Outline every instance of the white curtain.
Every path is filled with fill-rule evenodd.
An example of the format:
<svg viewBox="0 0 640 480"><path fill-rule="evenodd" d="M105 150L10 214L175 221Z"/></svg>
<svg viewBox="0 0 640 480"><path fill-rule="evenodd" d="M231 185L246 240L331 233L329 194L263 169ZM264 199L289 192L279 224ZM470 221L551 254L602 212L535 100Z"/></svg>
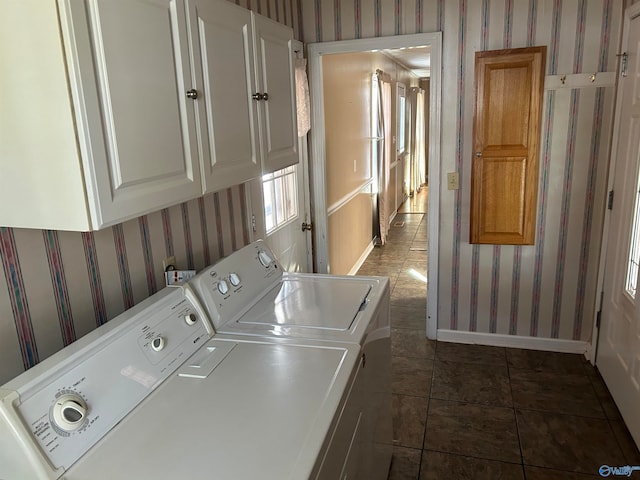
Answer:
<svg viewBox="0 0 640 480"><path fill-rule="evenodd" d="M308 82L306 71L307 60L303 58L295 58L295 81L296 91L297 121L298 137L303 137L310 129L310 100Z"/></svg>
<svg viewBox="0 0 640 480"><path fill-rule="evenodd" d="M410 168L409 179L410 177L409 193L412 194L419 192L422 185L426 184L426 166L425 119L425 94L423 90L413 86L410 90L411 117L411 146L409 168Z"/></svg>
<svg viewBox="0 0 640 480"><path fill-rule="evenodd" d="M376 72L378 84L377 118L375 135L377 142L376 156L377 190L377 211L378 217L377 222L379 242L382 246L385 244L389 226L389 203L393 200L388 197L392 145L391 136L391 80L390 76L379 70Z"/></svg>

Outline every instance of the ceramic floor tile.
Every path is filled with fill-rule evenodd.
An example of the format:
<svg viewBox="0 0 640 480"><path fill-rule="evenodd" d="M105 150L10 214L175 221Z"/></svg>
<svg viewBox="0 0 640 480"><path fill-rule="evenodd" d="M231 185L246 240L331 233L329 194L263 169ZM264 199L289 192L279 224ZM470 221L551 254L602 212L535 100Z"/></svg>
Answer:
<svg viewBox="0 0 640 480"><path fill-rule="evenodd" d="M425 428L427 412L428 400L422 397L418 397L392 394L393 414L393 425L394 445L398 446L421 449L423 445L424 432Z"/></svg>
<svg viewBox="0 0 640 480"><path fill-rule="evenodd" d="M559 374L555 372L530 370L521 370L512 368L509 370L514 406L525 409L541 410L566 414L604 418L605 415L589 379L586 375Z"/></svg>
<svg viewBox="0 0 640 480"><path fill-rule="evenodd" d="M604 419L582 417L535 411L516 410L521 447L525 465L544 467L593 475L598 473L599 467L604 464L609 465L623 465L625 461L608 421Z"/></svg>
<svg viewBox="0 0 640 480"><path fill-rule="evenodd" d="M426 338L425 330L415 330L391 328L391 351L393 356L413 357L429 359L433 359L435 354L435 341Z"/></svg>
<svg viewBox="0 0 640 480"><path fill-rule="evenodd" d="M580 375L585 374L584 365L584 357L578 354L574 354L507 348L507 357L510 368L537 370Z"/></svg>
<svg viewBox="0 0 640 480"><path fill-rule="evenodd" d="M513 406L508 372L506 366L493 365L490 369L486 365L465 363L436 361L431 394L432 398L454 401L509 407Z"/></svg>
<svg viewBox="0 0 640 480"><path fill-rule="evenodd" d="M614 420L610 420L610 424L625 458L627 464L631 465L640 466L640 452L623 421ZM637 474L640 479L640 472Z"/></svg>
<svg viewBox="0 0 640 480"><path fill-rule="evenodd" d="M424 397L429 397L433 370L433 361L427 359L393 356L392 359L392 393Z"/></svg>
<svg viewBox="0 0 640 480"><path fill-rule="evenodd" d="M516 426L516 421L513 409L500 407L487 406L431 399L429 406L429 410L425 440L426 449L512 463L521 463L521 457Z"/></svg>
<svg viewBox="0 0 640 480"><path fill-rule="evenodd" d="M439 360L456 362L506 366L506 362L505 349L500 347L496 347L477 345L472 345L443 342L438 342L436 355Z"/></svg>
<svg viewBox="0 0 640 480"><path fill-rule="evenodd" d="M391 293L390 304L393 306L397 305L412 308L426 308L426 303L427 299L426 294L422 292L408 291L404 291L400 289L396 290L394 287L394 291Z"/></svg>
<svg viewBox="0 0 640 480"><path fill-rule="evenodd" d="M393 455L388 480L417 480L418 478L422 453L421 449L414 449L402 447L393 447Z"/></svg>
<svg viewBox="0 0 640 480"><path fill-rule="evenodd" d="M571 472L555 470L529 466L525 466L526 480L591 480L597 478L603 478L599 475L589 475Z"/></svg>
<svg viewBox="0 0 640 480"><path fill-rule="evenodd" d="M614 420L622 420L621 415L606 385L598 373L596 376L588 376L594 389L596 395L607 418Z"/></svg>
<svg viewBox="0 0 640 480"><path fill-rule="evenodd" d="M423 455L420 472L420 480L440 480L444 479L451 480L524 480L522 465L449 454L425 450Z"/></svg>
<svg viewBox="0 0 640 480"><path fill-rule="evenodd" d="M426 305L421 308L412 308L395 305L392 305L390 311L390 318L391 326L395 328L405 328L426 331Z"/></svg>

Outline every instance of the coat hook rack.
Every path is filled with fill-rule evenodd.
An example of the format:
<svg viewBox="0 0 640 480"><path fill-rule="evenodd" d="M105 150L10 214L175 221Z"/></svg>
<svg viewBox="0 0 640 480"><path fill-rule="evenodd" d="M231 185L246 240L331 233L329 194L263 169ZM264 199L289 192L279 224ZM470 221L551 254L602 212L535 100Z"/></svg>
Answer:
<svg viewBox="0 0 640 480"><path fill-rule="evenodd" d="M591 83L594 83L596 79L597 73L592 73L594 74L591 74L589 78L590 78Z"/></svg>
<svg viewBox="0 0 640 480"><path fill-rule="evenodd" d="M563 86L564 84L565 86L566 80L566 75L562 75L560 78L560 80Z"/></svg>
<svg viewBox="0 0 640 480"><path fill-rule="evenodd" d="M611 87L615 86L616 72L597 72L591 73L584 72L580 73L570 74L548 75L545 78L545 90L570 89L582 88L605 87Z"/></svg>

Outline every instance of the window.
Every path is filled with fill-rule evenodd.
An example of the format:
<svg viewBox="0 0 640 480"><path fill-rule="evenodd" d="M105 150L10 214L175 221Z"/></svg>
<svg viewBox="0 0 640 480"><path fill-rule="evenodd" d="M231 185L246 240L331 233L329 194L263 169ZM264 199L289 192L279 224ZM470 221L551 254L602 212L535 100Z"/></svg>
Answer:
<svg viewBox="0 0 640 480"><path fill-rule="evenodd" d="M398 82L397 87L397 138L397 152L399 156L406 151L406 118L407 120L406 111L406 88L404 84Z"/></svg>
<svg viewBox="0 0 640 480"><path fill-rule="evenodd" d="M628 258L628 264L625 285L625 289L628 294L635 299L636 294L638 273L640 261L640 179L636 189L636 194L630 243Z"/></svg>
<svg viewBox="0 0 640 480"><path fill-rule="evenodd" d="M298 216L297 173L297 165L292 165L276 172L267 174L262 177L265 214L265 223L266 233L268 234L280 227L293 220Z"/></svg>

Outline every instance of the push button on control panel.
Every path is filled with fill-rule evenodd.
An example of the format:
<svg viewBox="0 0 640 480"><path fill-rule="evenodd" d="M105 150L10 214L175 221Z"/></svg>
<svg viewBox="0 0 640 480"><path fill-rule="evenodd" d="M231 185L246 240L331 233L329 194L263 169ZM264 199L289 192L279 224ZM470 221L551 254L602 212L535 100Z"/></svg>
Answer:
<svg viewBox="0 0 640 480"><path fill-rule="evenodd" d="M217 285L217 288L220 294L224 295L228 293L229 289L229 286L226 280L220 280Z"/></svg>
<svg viewBox="0 0 640 480"><path fill-rule="evenodd" d="M230 273L229 276L229 280L232 286L237 287L240 283L240 278L237 273Z"/></svg>
<svg viewBox="0 0 640 480"><path fill-rule="evenodd" d="M273 260L271 256L266 252L262 250L260 250L258 254L258 258L261 264L266 267L270 265L271 264Z"/></svg>

